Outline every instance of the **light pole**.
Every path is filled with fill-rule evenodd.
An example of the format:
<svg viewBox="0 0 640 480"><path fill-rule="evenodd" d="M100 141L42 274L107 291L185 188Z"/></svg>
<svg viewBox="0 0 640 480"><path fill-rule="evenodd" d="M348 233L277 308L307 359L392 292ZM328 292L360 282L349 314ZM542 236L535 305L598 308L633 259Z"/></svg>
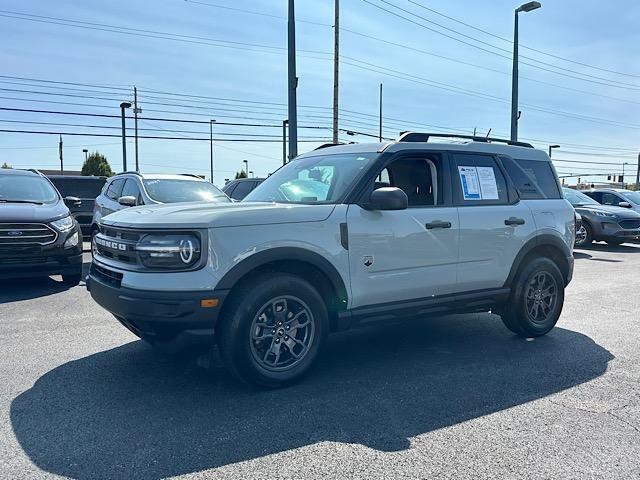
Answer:
<svg viewBox="0 0 640 480"><path fill-rule="evenodd" d="M554 145L549 145L548 150L548 155L550 159L552 155L552 150L558 148L560 148L560 145L556 145L558 144Z"/></svg>
<svg viewBox="0 0 640 480"><path fill-rule="evenodd" d="M82 150L85 156L85 163L88 159L88 149L84 149Z"/></svg>
<svg viewBox="0 0 640 480"><path fill-rule="evenodd" d="M251 176L251 178L255 177L254 172L255 171L249 171L249 173Z"/></svg>
<svg viewBox="0 0 640 480"><path fill-rule="evenodd" d="M297 94L298 78L296 72L296 53L295 30L295 0L288 0L288 94L288 110L289 132L289 159L292 160L298 156L298 140L297 109Z"/></svg>
<svg viewBox="0 0 640 480"><path fill-rule="evenodd" d="M245 165L245 171L247 175L247 179L249 175L249 173L248 160L243 160L243 162Z"/></svg>
<svg viewBox="0 0 640 480"><path fill-rule="evenodd" d="M518 13L523 12L528 12L540 8L541 6L540 2L532 1L522 5L515 10L514 19L514 30L513 53L512 87L511 120L511 141L517 141L518 125L517 126L518 118Z"/></svg>
<svg viewBox="0 0 640 480"><path fill-rule="evenodd" d="M288 120L283 120L282 126L283 130L282 129L283 141L283 164L284 166L287 162L287 132Z"/></svg>
<svg viewBox="0 0 640 480"><path fill-rule="evenodd" d="M126 136L125 113L125 109L131 108L132 104L128 102L123 102L120 104L121 112L122 136L123 163L123 171L125 172L127 171L126 146Z"/></svg>
<svg viewBox="0 0 640 480"><path fill-rule="evenodd" d="M210 127L210 179L211 183L213 183L214 173L214 152L213 129L213 125L216 121L215 119L211 119L209 123Z"/></svg>

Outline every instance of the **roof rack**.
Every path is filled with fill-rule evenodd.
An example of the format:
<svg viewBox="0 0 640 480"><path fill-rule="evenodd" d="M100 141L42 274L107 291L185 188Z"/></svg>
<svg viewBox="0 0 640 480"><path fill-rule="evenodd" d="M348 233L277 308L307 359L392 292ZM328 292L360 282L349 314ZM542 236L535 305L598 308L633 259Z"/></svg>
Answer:
<svg viewBox="0 0 640 480"><path fill-rule="evenodd" d="M136 171L127 171L123 172L120 172L115 174L114 176L122 175L127 174L132 174L137 175L141 177L142 177L142 174Z"/></svg>
<svg viewBox="0 0 640 480"><path fill-rule="evenodd" d="M203 180L206 178L202 175L201 175L190 173L179 173L179 175L184 176L192 177L197 178L201 180Z"/></svg>
<svg viewBox="0 0 640 480"><path fill-rule="evenodd" d="M529 148L535 148L530 144L525 142L513 141L506 139L459 134L431 133L411 132L407 131L405 132L401 132L401 134L397 141L400 142L428 142L430 137L439 138L457 138L475 141L485 143L502 143L513 146L517 146Z"/></svg>
<svg viewBox="0 0 640 480"><path fill-rule="evenodd" d="M314 149L314 151L326 148L333 146L345 145L344 143L340 142L336 143L326 143L319 146Z"/></svg>

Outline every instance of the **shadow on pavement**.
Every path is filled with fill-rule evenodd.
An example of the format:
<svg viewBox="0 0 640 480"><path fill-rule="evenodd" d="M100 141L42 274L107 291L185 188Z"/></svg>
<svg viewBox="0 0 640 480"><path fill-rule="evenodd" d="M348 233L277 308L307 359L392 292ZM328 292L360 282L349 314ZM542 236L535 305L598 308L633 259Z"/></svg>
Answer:
<svg viewBox="0 0 640 480"><path fill-rule="evenodd" d="M12 302L40 298L62 292L71 288L63 284L60 276L46 276L42 277L5 279L0 280L0 304ZM80 283L80 286L85 286L84 277L89 273L90 262L83 262L83 279Z"/></svg>
<svg viewBox="0 0 640 480"><path fill-rule="evenodd" d="M620 245L612 245L600 242L595 242L588 246L581 247L581 250L594 251L608 252L619 253L640 253L640 244L634 243L627 243Z"/></svg>
<svg viewBox="0 0 640 480"><path fill-rule="evenodd" d="M557 327L545 337L528 342L509 334L496 316L467 314L348 332L330 337L317 367L307 379L287 390L261 391L235 383L218 365L207 371L156 354L141 342L134 342L62 365L41 376L33 387L19 395L11 405L10 417L15 435L28 456L41 470L78 479L101 478L138 478L155 479L209 469L326 441L357 443L387 452L409 449L411 437L538 399L602 376L613 355L582 334Z"/></svg>

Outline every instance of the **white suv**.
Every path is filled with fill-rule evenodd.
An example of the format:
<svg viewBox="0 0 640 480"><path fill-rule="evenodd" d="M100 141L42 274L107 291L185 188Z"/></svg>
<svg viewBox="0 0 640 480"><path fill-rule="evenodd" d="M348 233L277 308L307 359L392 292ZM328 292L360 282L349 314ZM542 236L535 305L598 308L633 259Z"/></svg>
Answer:
<svg viewBox="0 0 640 480"><path fill-rule="evenodd" d="M217 345L228 368L242 380L267 386L280 386L299 378L314 362L328 333L364 323L392 321L401 317L456 312L497 312L509 330L524 336L541 336L553 328L562 310L565 289L573 273L574 209L563 197L553 166L545 153L522 143L473 138L455 143L435 143L429 140L442 135L407 133L396 142L383 144L331 146L305 154L277 170L240 203L159 205L127 209L102 219L97 237L97 249L86 284L93 298L132 332L153 344L178 348Z"/></svg>

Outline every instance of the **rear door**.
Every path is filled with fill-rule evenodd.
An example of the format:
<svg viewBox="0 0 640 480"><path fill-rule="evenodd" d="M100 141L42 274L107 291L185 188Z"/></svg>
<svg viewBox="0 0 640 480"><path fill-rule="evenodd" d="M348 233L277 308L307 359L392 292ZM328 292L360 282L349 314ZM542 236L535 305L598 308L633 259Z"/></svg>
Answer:
<svg viewBox="0 0 640 480"><path fill-rule="evenodd" d="M536 228L532 213L528 206L521 202L496 157L486 154L452 153L451 169L454 204L458 206L460 225L460 256L457 268L458 291L465 292L503 287L517 254L527 241L535 234Z"/></svg>
<svg viewBox="0 0 640 480"><path fill-rule="evenodd" d="M351 307L379 304L412 299L419 299L455 293L456 289L456 265L458 258L458 247L459 227L457 208L451 206L447 157L439 153L429 152L422 155L415 153L394 158L370 180L365 196L369 195L373 189L385 186L395 186L405 191L409 200L409 207L405 210L391 211L372 211L355 204L349 205L347 215L349 238L349 256L352 298Z"/></svg>

